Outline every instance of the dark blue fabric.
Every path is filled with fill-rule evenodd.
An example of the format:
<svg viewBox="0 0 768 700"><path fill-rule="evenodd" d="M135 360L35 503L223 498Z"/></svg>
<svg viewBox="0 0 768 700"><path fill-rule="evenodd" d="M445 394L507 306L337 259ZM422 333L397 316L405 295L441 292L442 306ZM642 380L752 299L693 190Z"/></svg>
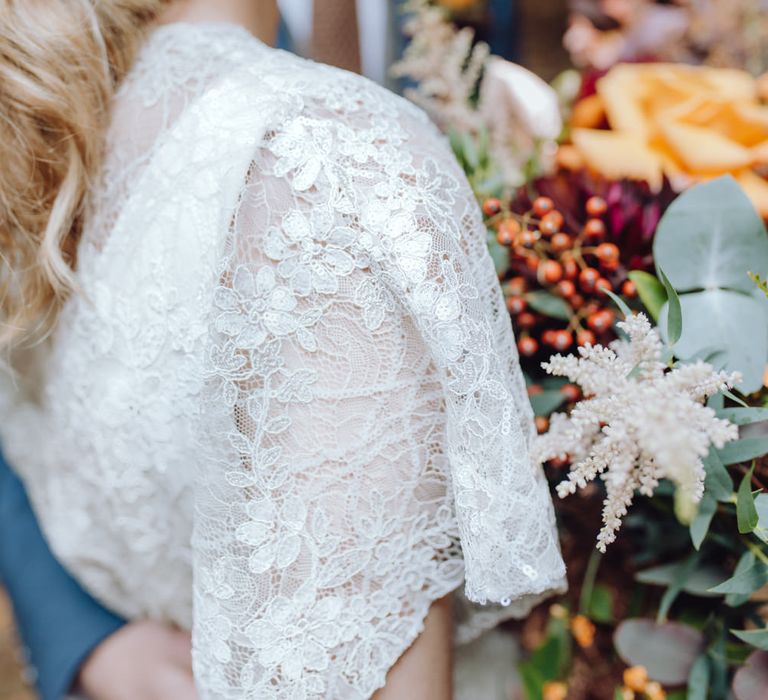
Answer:
<svg viewBox="0 0 768 700"><path fill-rule="evenodd" d="M12 601L16 620L33 676L42 700L61 700L69 691L81 664L98 643L121 627L124 621L101 606L78 585L52 555L37 522L22 484L0 455L0 577Z"/></svg>
<svg viewBox="0 0 768 700"><path fill-rule="evenodd" d="M490 11L491 17L488 30L488 42L493 53L509 60L519 61L518 22L517 23L516 3L511 0L490 0Z"/></svg>

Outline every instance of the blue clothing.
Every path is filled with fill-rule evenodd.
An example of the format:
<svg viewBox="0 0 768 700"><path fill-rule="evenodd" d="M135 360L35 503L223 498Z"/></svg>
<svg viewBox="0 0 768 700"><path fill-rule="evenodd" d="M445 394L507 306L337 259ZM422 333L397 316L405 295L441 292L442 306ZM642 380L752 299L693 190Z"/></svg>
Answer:
<svg viewBox="0 0 768 700"><path fill-rule="evenodd" d="M11 599L22 642L41 700L60 700L69 692L81 664L98 643L121 627L124 621L101 606L82 589L52 555L40 529L22 484L0 455L0 577Z"/></svg>
<svg viewBox="0 0 768 700"><path fill-rule="evenodd" d="M515 3L510 0L490 0L490 12L491 18L489 23L487 39L493 53L509 60L519 61L518 22Z"/></svg>

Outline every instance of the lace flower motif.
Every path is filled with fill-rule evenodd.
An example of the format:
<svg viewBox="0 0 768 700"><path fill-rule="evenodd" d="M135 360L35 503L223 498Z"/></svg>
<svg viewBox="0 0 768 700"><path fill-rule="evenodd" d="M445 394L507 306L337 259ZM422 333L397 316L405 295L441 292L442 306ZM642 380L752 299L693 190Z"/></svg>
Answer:
<svg viewBox="0 0 768 700"><path fill-rule="evenodd" d="M296 593L293 600L279 595L270 602L263 617L250 624L245 631L246 637L256 651L259 664L273 674L280 673L291 683L296 694L290 697L306 697L316 694L323 694L325 690L322 678L315 673L325 670L332 662L330 650L337 645L347 631L343 619L343 601L337 597L316 598L314 589L309 584Z"/></svg>
<svg viewBox="0 0 768 700"><path fill-rule="evenodd" d="M281 227L274 227L267 232L265 240L265 252L270 258L279 262L277 269L279 275L288 281L293 292L300 296L306 296L314 291L326 294L335 294L339 288L338 277L350 274L355 266L355 258L348 252L356 236L352 229L335 225L332 213L325 208L319 207L308 217L295 210L284 217Z"/></svg>
<svg viewBox="0 0 768 700"><path fill-rule="evenodd" d="M261 267L255 275L246 266L240 266L235 272L231 287L221 285L216 291L216 303L221 312L216 321L217 330L236 339L236 343L239 348L250 349L259 347L266 339L270 333L280 337L296 332L300 325L299 317L295 312L297 304L295 297L287 287L278 284L273 270L266 266Z"/></svg>
<svg viewBox="0 0 768 700"><path fill-rule="evenodd" d="M717 418L713 410L702 404L706 398L739 382L739 374L715 371L711 365L700 361L668 370L662 360L662 344L657 331L642 313L617 324L628 334L628 341L615 341L609 348L588 345L579 349L580 357L556 355L542 365L549 374L567 377L581 386L587 398L578 403L569 415L555 414L552 418L549 432L538 437L534 443L533 456L540 463L557 458L571 460L572 466L568 478L557 486L560 498L573 493L601 473L607 490L603 511L603 526L598 537L598 547L602 552L613 541L636 491L651 497L661 478L670 479L689 502L698 502L703 494L705 471L702 460L712 446L719 448L738 437L738 428L728 421Z"/></svg>

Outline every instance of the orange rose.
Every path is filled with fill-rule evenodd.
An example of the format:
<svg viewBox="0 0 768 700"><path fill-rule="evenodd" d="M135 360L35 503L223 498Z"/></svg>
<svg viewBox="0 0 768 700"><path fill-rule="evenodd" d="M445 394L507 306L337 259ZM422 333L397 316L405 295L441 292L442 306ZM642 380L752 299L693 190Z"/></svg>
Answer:
<svg viewBox="0 0 768 700"><path fill-rule="evenodd" d="M616 64L597 84L597 94L586 107L573 110L577 120L572 131L572 144L585 165L611 179L642 179L658 190L665 175L677 189L730 172L744 189L762 215L768 218L768 182L755 172L755 167L768 165L768 107L759 102L757 81L749 74L740 70L673 64ZM597 120L607 117L610 129L597 129ZM565 162L577 162L572 153Z"/></svg>

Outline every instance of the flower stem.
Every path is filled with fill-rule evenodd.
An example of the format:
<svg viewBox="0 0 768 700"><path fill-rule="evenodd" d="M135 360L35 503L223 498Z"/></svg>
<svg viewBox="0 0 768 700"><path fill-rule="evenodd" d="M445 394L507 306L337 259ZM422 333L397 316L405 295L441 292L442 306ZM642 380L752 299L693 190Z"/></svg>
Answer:
<svg viewBox="0 0 768 700"><path fill-rule="evenodd" d="M591 600L597 573L602 556L602 552L594 548L587 565L582 585L579 604L579 612L586 615L588 614L589 607Z"/></svg>
<svg viewBox="0 0 768 700"><path fill-rule="evenodd" d="M752 542L746 538L742 538L745 545L754 555L758 559L764 564L768 565L768 555L756 544Z"/></svg>

